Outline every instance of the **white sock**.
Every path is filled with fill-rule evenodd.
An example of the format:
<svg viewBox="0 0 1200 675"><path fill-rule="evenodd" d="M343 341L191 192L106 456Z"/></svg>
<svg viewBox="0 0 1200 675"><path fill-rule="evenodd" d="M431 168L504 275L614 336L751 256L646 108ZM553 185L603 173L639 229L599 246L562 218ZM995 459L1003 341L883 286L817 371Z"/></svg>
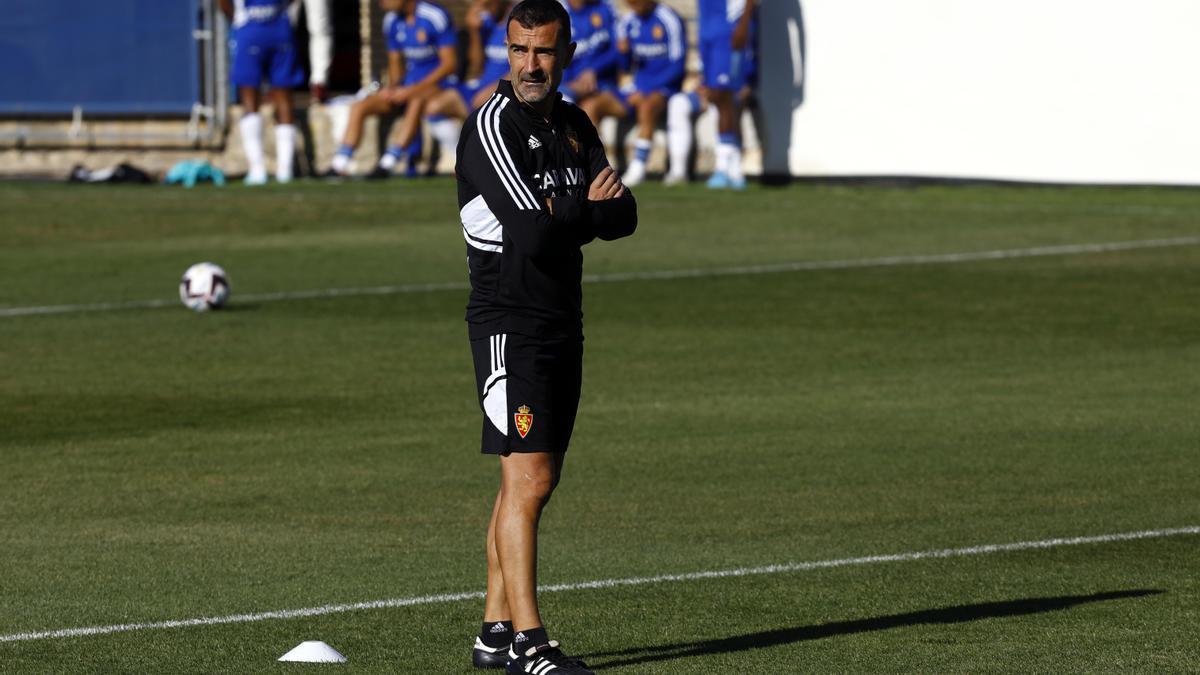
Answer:
<svg viewBox="0 0 1200 675"><path fill-rule="evenodd" d="M262 136L262 117L257 113L250 113L243 116L239 122L239 129L248 165L248 174L257 176L266 175Z"/></svg>
<svg viewBox="0 0 1200 675"><path fill-rule="evenodd" d="M724 143L717 143L716 150L715 156L716 164L713 168L714 173L723 173L726 175L730 174L730 151L733 147Z"/></svg>
<svg viewBox="0 0 1200 675"><path fill-rule="evenodd" d="M461 126L457 120L446 118L430 123L430 133L442 148L442 152L452 154L456 152L460 133Z"/></svg>
<svg viewBox="0 0 1200 675"><path fill-rule="evenodd" d="M732 181L739 182L744 179L744 174L742 166L742 152L741 148L735 145L729 145L726 151L727 157L727 163L726 172Z"/></svg>
<svg viewBox="0 0 1200 675"><path fill-rule="evenodd" d="M645 162L636 158L630 162L626 171L621 177L622 182L629 187L635 187L641 183L645 177Z"/></svg>
<svg viewBox="0 0 1200 675"><path fill-rule="evenodd" d="M688 94L682 93L676 93L668 100L667 117L667 132L669 163L669 176L685 177L688 158L691 150L693 133L692 122L692 104Z"/></svg>
<svg viewBox="0 0 1200 675"><path fill-rule="evenodd" d="M295 126L290 124L276 124L275 129L276 155L276 179L280 182L286 182L291 180L293 176L293 165L295 149L295 143L297 130Z"/></svg>

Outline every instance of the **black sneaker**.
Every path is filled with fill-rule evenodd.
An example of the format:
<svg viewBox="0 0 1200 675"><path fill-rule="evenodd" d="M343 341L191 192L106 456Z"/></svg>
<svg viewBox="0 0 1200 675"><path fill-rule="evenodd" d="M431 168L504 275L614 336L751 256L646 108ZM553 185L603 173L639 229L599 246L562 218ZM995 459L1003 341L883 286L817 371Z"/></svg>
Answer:
<svg viewBox="0 0 1200 675"><path fill-rule="evenodd" d="M516 655L510 649L508 662L506 668L506 675L546 675L552 673L556 675L595 675L583 662L565 655L560 649L557 641L551 640L549 643L533 647L527 650L524 655Z"/></svg>
<svg viewBox="0 0 1200 675"><path fill-rule="evenodd" d="M391 178L393 174L391 170L377 164L374 169L364 177L368 180L383 180Z"/></svg>
<svg viewBox="0 0 1200 675"><path fill-rule="evenodd" d="M485 645L479 637L476 637L475 644L472 655L472 662L474 667L483 669L500 668L505 667L509 658L508 647L491 648Z"/></svg>

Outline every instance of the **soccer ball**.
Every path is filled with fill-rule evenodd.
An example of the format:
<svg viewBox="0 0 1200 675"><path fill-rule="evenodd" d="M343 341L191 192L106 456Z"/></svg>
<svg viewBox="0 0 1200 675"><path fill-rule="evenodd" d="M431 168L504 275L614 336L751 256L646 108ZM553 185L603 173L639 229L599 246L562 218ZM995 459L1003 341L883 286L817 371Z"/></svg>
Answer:
<svg viewBox="0 0 1200 675"><path fill-rule="evenodd" d="M180 299L189 308L198 312L202 312L222 307L228 299L231 291L227 275L221 267L212 263L204 262L193 265L187 269L182 278L179 289Z"/></svg>

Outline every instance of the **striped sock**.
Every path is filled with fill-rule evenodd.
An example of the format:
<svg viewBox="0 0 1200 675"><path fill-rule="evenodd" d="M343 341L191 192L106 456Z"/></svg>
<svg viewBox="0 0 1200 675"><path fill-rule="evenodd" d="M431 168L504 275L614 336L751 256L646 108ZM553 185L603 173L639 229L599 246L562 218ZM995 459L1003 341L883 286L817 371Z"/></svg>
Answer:
<svg viewBox="0 0 1200 675"><path fill-rule="evenodd" d="M652 146L652 141L647 139L638 139L635 145L635 158L644 164L648 159Z"/></svg>
<svg viewBox="0 0 1200 675"><path fill-rule="evenodd" d="M390 171L405 155L405 149L401 146L393 145L388 147L386 151L379 161L379 166Z"/></svg>

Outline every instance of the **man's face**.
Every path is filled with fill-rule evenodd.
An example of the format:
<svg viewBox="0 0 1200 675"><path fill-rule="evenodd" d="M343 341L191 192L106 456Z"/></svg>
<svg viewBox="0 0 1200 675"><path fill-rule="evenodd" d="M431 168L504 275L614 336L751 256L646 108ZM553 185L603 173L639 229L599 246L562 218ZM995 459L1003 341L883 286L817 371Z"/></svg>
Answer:
<svg viewBox="0 0 1200 675"><path fill-rule="evenodd" d="M516 21L510 21L508 25L508 54L510 69L510 78L518 99L528 104L536 106L551 98L561 82L563 70L569 63L574 51L574 44L562 45L559 41L560 26L557 21L532 28L526 28Z"/></svg>
<svg viewBox="0 0 1200 675"><path fill-rule="evenodd" d="M401 10L403 4L403 0L379 0L379 5L382 11L386 12L399 11Z"/></svg>

